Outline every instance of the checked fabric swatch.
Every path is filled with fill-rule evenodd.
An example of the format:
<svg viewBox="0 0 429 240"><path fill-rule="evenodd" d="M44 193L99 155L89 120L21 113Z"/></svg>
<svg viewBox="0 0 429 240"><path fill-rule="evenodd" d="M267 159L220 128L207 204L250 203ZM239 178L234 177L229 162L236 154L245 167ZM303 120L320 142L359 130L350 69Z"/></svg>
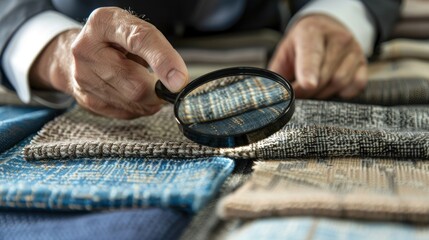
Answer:
<svg viewBox="0 0 429 240"><path fill-rule="evenodd" d="M225 218L253 218L275 216L286 216L305 215L378 220L392 220L425 223L429 223L429 163L425 160L374 159L370 158L335 158L333 159L291 159L280 161L261 161L256 163L251 180L234 193L224 198L219 205L219 214Z"/></svg>
<svg viewBox="0 0 429 240"><path fill-rule="evenodd" d="M28 143L28 138L13 148L0 155L0 206L5 208L24 209L83 210L152 207L169 207L176 208L190 212L197 212L215 194L220 186L233 169L234 165L233 160L220 157L175 160L171 159L121 158L85 158L72 160L42 161L25 161L20 153L24 145Z"/></svg>

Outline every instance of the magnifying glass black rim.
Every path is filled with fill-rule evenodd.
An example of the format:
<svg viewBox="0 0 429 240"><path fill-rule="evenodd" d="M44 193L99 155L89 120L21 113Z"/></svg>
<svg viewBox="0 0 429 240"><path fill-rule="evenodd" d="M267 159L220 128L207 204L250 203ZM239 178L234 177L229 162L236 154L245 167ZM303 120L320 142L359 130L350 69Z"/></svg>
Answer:
<svg viewBox="0 0 429 240"><path fill-rule="evenodd" d="M294 112L295 106L295 95L291 84L286 79L274 72L264 69L252 67L232 67L211 72L200 77L194 80L185 87L178 95L174 104L174 113L180 129L185 136L193 141L203 145L214 147L236 147L250 144L263 139L273 134L282 128L291 118ZM181 100L182 101L191 91L204 84L221 78L238 75L255 76L267 78L275 81L290 90L290 95L289 106L276 118L272 120L267 124L255 129L241 133L230 135L213 135L196 131L189 127L178 118L178 112Z"/></svg>

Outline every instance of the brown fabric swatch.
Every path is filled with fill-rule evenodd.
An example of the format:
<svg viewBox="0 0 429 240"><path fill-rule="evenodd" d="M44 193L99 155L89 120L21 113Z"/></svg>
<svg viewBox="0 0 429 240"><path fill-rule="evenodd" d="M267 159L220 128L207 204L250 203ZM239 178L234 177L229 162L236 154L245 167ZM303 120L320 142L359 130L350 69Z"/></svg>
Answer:
<svg viewBox="0 0 429 240"><path fill-rule="evenodd" d="M429 223L429 162L420 160L377 159L369 158L335 158L333 159L291 159L279 161L263 161L257 162L250 180L237 191L221 200L217 213L224 218L253 218L269 216L282 216L305 215L380 220L393 220Z"/></svg>
<svg viewBox="0 0 429 240"><path fill-rule="evenodd" d="M346 101L365 104L373 104L389 106L413 104L429 104L429 40L394 39L381 44L381 51L376 60L368 64L368 75L369 79L366 88L357 97Z"/></svg>
<svg viewBox="0 0 429 240"><path fill-rule="evenodd" d="M367 86L362 93L353 99L349 100L350 102L391 106L397 105L418 104L429 104L429 62L426 60L407 58L398 58L374 62L370 64L368 69L369 75L369 80Z"/></svg>
<svg viewBox="0 0 429 240"><path fill-rule="evenodd" d="M295 113L290 122L278 132L267 138L251 145L232 149L220 149L201 146L186 139L178 129L173 114L172 106L167 106L158 113L152 116L139 118L131 121L110 119L94 115L78 107L48 123L24 150L25 159L48 159L119 156L128 157L198 157L218 155L239 159L279 159L293 157L390 157L413 158L429 158L429 108L425 105L398 107L386 107L321 101L297 100Z"/></svg>
<svg viewBox="0 0 429 240"><path fill-rule="evenodd" d="M387 42L381 43L381 52L377 59L384 60L397 59L401 58L403 59L412 58L416 59L429 60L429 40L402 39L394 39ZM423 70L425 69L420 69Z"/></svg>

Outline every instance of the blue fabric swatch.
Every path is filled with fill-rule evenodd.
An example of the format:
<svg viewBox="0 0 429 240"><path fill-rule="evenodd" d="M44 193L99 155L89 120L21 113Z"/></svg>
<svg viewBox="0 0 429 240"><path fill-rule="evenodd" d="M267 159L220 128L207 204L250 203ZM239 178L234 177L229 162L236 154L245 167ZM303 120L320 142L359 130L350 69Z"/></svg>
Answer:
<svg viewBox="0 0 429 240"><path fill-rule="evenodd" d="M429 229L422 226L416 226L404 224L387 222L361 222L342 219L313 218L307 217L291 217L289 218L271 218L256 220L245 224L230 234L227 239L241 240L242 239L267 239L274 240L278 239L299 240L336 240L345 239L349 240L372 239L387 239L391 240L398 239L416 240L421 239L429 239Z"/></svg>
<svg viewBox="0 0 429 240"><path fill-rule="evenodd" d="M56 116L59 112L59 110L48 109L44 108L15 107L12 106L0 106L0 153L12 147L21 140L40 129L44 124Z"/></svg>
<svg viewBox="0 0 429 240"><path fill-rule="evenodd" d="M0 211L0 239L17 240L25 240L29 239L38 240L53 240L60 239L64 240L75 239L101 239L105 240L112 239L140 239L151 240L178 239L183 231L189 223L191 216L169 209L152 208L154 209L147 209L121 210L107 212L87 213L81 213L26 211Z"/></svg>
<svg viewBox="0 0 429 240"><path fill-rule="evenodd" d="M207 201L211 199L223 182L233 169L234 161L228 158L216 157L211 157L195 159L154 159L116 158L100 159L88 158L69 160L26 161L20 154L21 150L29 141L31 136L14 147L0 155L0 206L10 208L25 209L50 209L89 210L137 207L173 207L192 212L198 211Z"/></svg>

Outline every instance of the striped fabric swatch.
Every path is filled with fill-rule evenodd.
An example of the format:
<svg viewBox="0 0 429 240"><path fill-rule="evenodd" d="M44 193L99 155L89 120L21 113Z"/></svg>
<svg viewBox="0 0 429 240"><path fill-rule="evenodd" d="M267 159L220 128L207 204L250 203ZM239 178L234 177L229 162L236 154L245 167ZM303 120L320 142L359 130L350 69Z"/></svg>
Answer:
<svg viewBox="0 0 429 240"><path fill-rule="evenodd" d="M79 210L88 210L151 207L171 207L190 212L196 212L210 200L233 169L234 165L233 160L220 157L175 160L171 159L123 158L119 157L105 158L86 158L71 160L43 161L27 161L23 159L20 153L23 147L29 142L28 138L0 156L0 206L5 208L24 209Z"/></svg>
<svg viewBox="0 0 429 240"><path fill-rule="evenodd" d="M410 240L421 240L429 238L429 231L427 227L385 222L361 222L336 219L320 218L296 217L291 217L287 218L270 218L251 221L241 225L241 227L229 235L226 239L231 240L263 239L278 240L288 239L289 240L345 240L378 239L401 240L405 239Z"/></svg>
<svg viewBox="0 0 429 240"><path fill-rule="evenodd" d="M219 215L225 218L242 218L246 219L264 217L305 215L377 220L388 220L429 223L429 162L424 160L408 159L340 158L331 158L329 159L290 159L279 161L261 161L256 163L251 179L243 185L240 189L224 198L219 205Z"/></svg>

